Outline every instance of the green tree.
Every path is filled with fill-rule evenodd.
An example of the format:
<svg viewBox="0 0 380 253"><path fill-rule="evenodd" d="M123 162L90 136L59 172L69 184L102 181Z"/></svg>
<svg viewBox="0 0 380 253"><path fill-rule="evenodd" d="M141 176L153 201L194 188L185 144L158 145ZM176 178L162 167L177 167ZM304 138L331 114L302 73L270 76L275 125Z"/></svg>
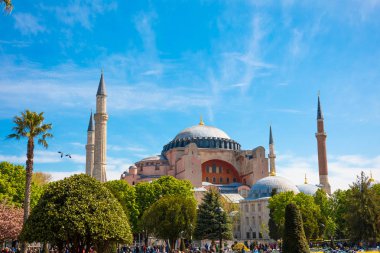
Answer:
<svg viewBox="0 0 380 253"><path fill-rule="evenodd" d="M187 236L191 234L191 227L194 225L196 217L196 209L197 205L194 197L170 196L165 196L153 204L149 209L145 211L142 218L143 224L147 231L155 236L155 237L163 239L168 239L173 250L176 239L177 240L182 235Z"/></svg>
<svg viewBox="0 0 380 253"><path fill-rule="evenodd" d="M285 215L285 224L283 238L283 242L282 253L310 253L303 227L303 223L300 211L295 203L291 203L286 206Z"/></svg>
<svg viewBox="0 0 380 253"><path fill-rule="evenodd" d="M361 174L357 179L350 187L347 193L347 209L344 217L347 224L350 238L355 242L364 241L376 241L379 237L380 233L378 225L378 222L380 218L380 197L374 191L370 189L370 183L369 178L362 171Z"/></svg>
<svg viewBox="0 0 380 253"><path fill-rule="evenodd" d="M45 148L49 147L46 139L54 136L48 131L52 129L52 124L44 124L44 119L43 112L39 113L33 112L27 110L21 113L21 116L15 116L12 122L16 125L12 129L13 133L7 136L9 138L13 138L19 141L22 137L27 139L27 151L26 170L25 193L24 206L23 204L24 212L24 224L29 216L30 210L31 188L33 172L34 158L35 138L38 138L38 144L42 145ZM26 252L26 245L23 244L23 252Z"/></svg>
<svg viewBox="0 0 380 253"><path fill-rule="evenodd" d="M135 185L136 195L136 202L140 219L144 212L158 200L162 197L166 196L170 196L179 195L185 197L189 197L193 196L193 186L189 180L180 180L175 178L171 176L164 176L152 182L142 182ZM137 229L138 231L142 231L140 225Z"/></svg>
<svg viewBox="0 0 380 253"><path fill-rule="evenodd" d="M335 235L336 230L336 226L334 217L333 212L333 200L327 196L326 192L321 189L318 189L314 196L314 201L319 207L321 211L321 216L318 223L319 223L319 228L320 236L324 235L325 238L333 239Z"/></svg>
<svg viewBox="0 0 380 253"><path fill-rule="evenodd" d="M282 235L284 231L285 217L285 207L291 203L295 203L300 210L302 216L304 229L305 234L307 239L313 238L317 238L320 234L319 229L319 225L321 222L321 214L319 206L314 203L313 197L302 193L296 195L292 192L285 192L274 195L269 201L269 205L268 206L272 215L274 222L278 226L280 234Z"/></svg>
<svg viewBox="0 0 380 253"><path fill-rule="evenodd" d="M347 212L347 190L343 190L337 189L332 195L330 199L331 199L332 205L332 218L335 225L335 237L338 238L347 238L348 236L348 229L347 224L344 217Z"/></svg>
<svg viewBox="0 0 380 253"><path fill-rule="evenodd" d="M269 218L268 225L269 233L269 237L275 240L279 240L281 238L281 234L279 226L277 224L274 219L274 208L273 208L269 210ZM273 189L271 194L271 198L272 197L277 194L277 189Z"/></svg>
<svg viewBox="0 0 380 253"><path fill-rule="evenodd" d="M51 174L42 172L34 172L33 175L32 179L32 183L34 183L41 186L48 184L51 180L52 178Z"/></svg>
<svg viewBox="0 0 380 253"><path fill-rule="evenodd" d="M109 181L104 184L112 193L119 201L128 217L129 222L131 226L132 231L136 233L138 223L139 211L136 202L136 192L135 187L129 185L126 181L122 180L112 180L114 181Z"/></svg>
<svg viewBox="0 0 380 253"><path fill-rule="evenodd" d="M127 217L118 201L107 188L95 179L83 174L69 177L62 180L50 183L26 222L20 235L21 239L30 242L36 241L43 242L48 242L62 249L66 242L72 243L71 252L82 252L83 245L94 245L98 252L108 252L114 243L118 242L123 243L131 243L132 239ZM88 253L89 247L86 248Z"/></svg>
<svg viewBox="0 0 380 253"><path fill-rule="evenodd" d="M0 162L0 201L6 200L8 204L14 205L21 208L24 201L25 191L25 181L26 179L24 166L12 164L7 162ZM31 200L30 205L32 209L37 203L43 191L44 187L32 182L31 187L32 188L31 195Z"/></svg>
<svg viewBox="0 0 380 253"><path fill-rule="evenodd" d="M222 206L220 194L216 190L210 189L204 196L202 202L199 206L197 217L197 223L195 227L194 234L195 238L200 239L204 239L219 240L220 230L222 234L222 238L227 240L232 239L231 223L228 216L226 212L218 213L217 208Z"/></svg>

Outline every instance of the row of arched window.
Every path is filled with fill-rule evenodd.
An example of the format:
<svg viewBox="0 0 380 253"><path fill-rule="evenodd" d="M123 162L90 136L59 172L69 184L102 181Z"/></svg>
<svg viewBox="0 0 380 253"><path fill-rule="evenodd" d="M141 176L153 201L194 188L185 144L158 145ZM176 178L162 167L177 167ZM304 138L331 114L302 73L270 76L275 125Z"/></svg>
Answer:
<svg viewBox="0 0 380 253"><path fill-rule="evenodd" d="M220 177L218 182L217 180L219 179L215 177L209 178L210 177L206 177L206 182L217 183L223 184L226 183L228 183L226 184L230 183L234 182L234 183L238 181L237 180L236 178L232 178L232 181L232 182L231 181L231 179L228 177L226 178Z"/></svg>
<svg viewBox="0 0 380 253"><path fill-rule="evenodd" d="M179 139L171 141L171 142L164 146L163 151L164 152L173 148L180 147L184 147L191 143L195 143L199 148L219 148L223 149L240 150L240 144L236 143L235 141L226 139L210 138L197 138L189 139L191 138L188 138L184 139Z"/></svg>

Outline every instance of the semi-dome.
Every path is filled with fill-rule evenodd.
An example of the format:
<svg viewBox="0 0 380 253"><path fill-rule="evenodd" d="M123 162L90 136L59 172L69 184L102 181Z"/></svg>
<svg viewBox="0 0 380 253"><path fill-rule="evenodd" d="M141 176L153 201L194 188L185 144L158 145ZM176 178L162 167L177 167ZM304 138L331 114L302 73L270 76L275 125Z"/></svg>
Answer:
<svg viewBox="0 0 380 253"><path fill-rule="evenodd" d="M197 125L185 129L178 133L174 139L175 140L190 138L190 139L195 138L215 138L230 139L230 137L223 131L222 130L212 126L201 125Z"/></svg>
<svg viewBox="0 0 380 253"><path fill-rule="evenodd" d="M266 197L270 197L273 189L276 189L276 192L279 193L283 192L292 191L296 194L300 193L299 192L298 188L290 181L288 179L278 176L268 176L257 181L252 187L248 195L247 199L257 199Z"/></svg>
<svg viewBox="0 0 380 253"><path fill-rule="evenodd" d="M297 185L298 190L303 193L307 195L313 196L318 191L316 190L321 189L317 186L312 184L303 184L301 185Z"/></svg>

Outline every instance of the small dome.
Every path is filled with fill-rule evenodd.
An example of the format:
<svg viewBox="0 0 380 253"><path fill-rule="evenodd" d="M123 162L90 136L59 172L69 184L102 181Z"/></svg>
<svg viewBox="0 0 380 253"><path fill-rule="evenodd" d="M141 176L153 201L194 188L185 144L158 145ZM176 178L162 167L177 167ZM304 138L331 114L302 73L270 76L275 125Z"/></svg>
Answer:
<svg viewBox="0 0 380 253"><path fill-rule="evenodd" d="M226 139L230 139L230 137L223 131L222 130L215 127L203 125L196 125L182 130L179 134L178 133L174 139L175 140L190 138L190 139L197 138L213 138L211 137Z"/></svg>
<svg viewBox="0 0 380 253"><path fill-rule="evenodd" d="M321 188L318 187L318 186L310 184L303 184L301 185L297 185L298 190L303 193L307 195L313 196L314 194L315 196L316 191Z"/></svg>
<svg viewBox="0 0 380 253"><path fill-rule="evenodd" d="M252 187L248 195L247 199L257 199L266 197L270 197L273 189L277 189L277 193L292 191L296 194L300 193L299 192L298 188L290 181L288 179L278 176L268 176L257 181Z"/></svg>

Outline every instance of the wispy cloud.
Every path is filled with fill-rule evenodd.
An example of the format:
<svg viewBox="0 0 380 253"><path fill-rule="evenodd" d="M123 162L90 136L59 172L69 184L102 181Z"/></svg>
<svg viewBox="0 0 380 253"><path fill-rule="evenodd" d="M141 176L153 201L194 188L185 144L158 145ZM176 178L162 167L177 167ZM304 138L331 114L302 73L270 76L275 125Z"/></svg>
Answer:
<svg viewBox="0 0 380 253"><path fill-rule="evenodd" d="M42 25L41 26L40 22L37 17L34 16L29 13L14 13L13 17L15 21L15 28L19 30L23 35L36 35L39 33L45 32L46 28Z"/></svg>
<svg viewBox="0 0 380 253"><path fill-rule="evenodd" d="M363 170L368 176L371 170L374 178L380 180L380 155L372 157L357 155L343 155L335 156L331 155L328 159L329 175L329 180L332 190L341 189L347 189L355 180L357 175L359 175ZM318 165L318 159L316 155L304 157L298 156L294 154L278 154L277 169L278 174L290 179L297 184L302 184L306 173L310 184L319 184Z"/></svg>
<svg viewBox="0 0 380 253"><path fill-rule="evenodd" d="M53 12L58 19L62 22L68 25L72 26L78 24L87 29L92 29L94 21L97 15L105 13L105 12L114 10L118 7L116 2L112 2L100 0L87 0L81 1L75 0L71 0L60 6L48 6L42 5L41 8L49 11Z"/></svg>
<svg viewBox="0 0 380 253"><path fill-rule="evenodd" d="M267 111L274 112L288 113L295 114L300 114L304 113L300 110L287 108L277 108L279 109L273 108L275 109L267 109Z"/></svg>

